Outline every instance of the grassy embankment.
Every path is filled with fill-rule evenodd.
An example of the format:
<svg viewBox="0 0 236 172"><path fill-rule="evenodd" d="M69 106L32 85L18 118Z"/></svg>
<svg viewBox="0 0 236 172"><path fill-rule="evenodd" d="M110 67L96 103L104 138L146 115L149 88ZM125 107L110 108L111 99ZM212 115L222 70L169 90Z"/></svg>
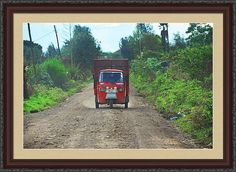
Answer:
<svg viewBox="0 0 236 172"><path fill-rule="evenodd" d="M158 112L160 112L165 118L170 119L183 131L189 134L198 141L198 142L206 147L212 147L212 76L202 69L209 69L212 51L211 46L206 46L204 47L197 47L184 49L176 53L175 58L170 61L167 55L158 58L145 55L135 60L133 60L130 78L131 82L138 91L140 93L146 97L150 103L154 104ZM169 58L173 58L170 55Z"/></svg>
<svg viewBox="0 0 236 172"><path fill-rule="evenodd" d="M56 59L49 59L37 66L37 73L33 75L33 68L30 68L27 72L27 89L28 95L30 91L30 95L24 102L24 111L26 114L32 112L36 112L44 110L56 105L61 102L65 100L66 98L79 91L88 84L92 82L92 77L85 77L86 75L81 73L78 68L73 67L73 68L64 65L60 60ZM88 72L86 76L90 76Z"/></svg>
<svg viewBox="0 0 236 172"><path fill-rule="evenodd" d="M78 83L69 89L65 91L63 89L56 87L48 87L44 85L40 85L36 86L35 90L35 94L28 99L29 100L24 101L24 111L25 113L36 112L44 110L54 106L63 101L68 97L79 91L89 83L91 83L91 78L81 83Z"/></svg>

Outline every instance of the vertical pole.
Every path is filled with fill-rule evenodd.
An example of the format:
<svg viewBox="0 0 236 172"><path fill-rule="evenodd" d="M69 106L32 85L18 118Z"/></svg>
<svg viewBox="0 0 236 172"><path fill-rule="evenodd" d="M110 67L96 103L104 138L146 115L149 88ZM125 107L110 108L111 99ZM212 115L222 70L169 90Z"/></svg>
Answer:
<svg viewBox="0 0 236 172"><path fill-rule="evenodd" d="M57 32L55 24L54 26L55 34L56 36L58 49L60 58L62 58L60 49L58 37Z"/></svg>
<svg viewBox="0 0 236 172"><path fill-rule="evenodd" d="M141 48L141 27L139 30L139 44L140 56L140 58L142 53Z"/></svg>
<svg viewBox="0 0 236 172"><path fill-rule="evenodd" d="M24 100L28 98L29 97L27 87L27 83L26 72L27 66L24 65L23 79L24 92L23 90L24 94Z"/></svg>
<svg viewBox="0 0 236 172"><path fill-rule="evenodd" d="M169 42L168 29L168 23L166 23L166 27L167 29L166 33L167 41L167 51L169 51Z"/></svg>
<svg viewBox="0 0 236 172"><path fill-rule="evenodd" d="M36 74L35 61L34 57L35 58L34 52L32 39L31 34L30 25L28 22L28 30L30 41L31 56L32 60L31 58L32 61L33 69L34 70L34 74Z"/></svg>
<svg viewBox="0 0 236 172"><path fill-rule="evenodd" d="M72 45L71 32L71 24L69 25L70 33L70 49L71 63L71 67L73 65L73 61L72 52Z"/></svg>
<svg viewBox="0 0 236 172"><path fill-rule="evenodd" d="M162 44L165 51L169 51L169 44L168 29L168 23L160 23L160 25L162 28L161 34L162 38Z"/></svg>

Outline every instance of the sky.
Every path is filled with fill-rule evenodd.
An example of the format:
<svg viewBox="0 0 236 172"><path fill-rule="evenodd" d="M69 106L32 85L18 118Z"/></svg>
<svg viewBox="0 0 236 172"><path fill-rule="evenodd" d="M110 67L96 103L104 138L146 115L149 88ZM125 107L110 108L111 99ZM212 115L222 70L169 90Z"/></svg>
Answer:
<svg viewBox="0 0 236 172"><path fill-rule="evenodd" d="M54 24L57 30L60 48L63 46L65 40L69 40L70 36L70 32L69 25L73 26L78 24L82 26L86 26L90 28L92 34L96 40L100 43L102 51L107 52L113 52L119 49L119 43L121 38L127 36L132 35L135 29L136 23L30 23L31 34L32 36L32 41L39 44L43 47L43 52L47 52L47 48L50 44L54 44L55 48L57 45L56 38L54 30ZM185 39L187 36L185 33L190 23L168 23L169 35L169 41L173 43L173 34L180 33ZM29 37L27 23L23 23L23 40L29 40ZM159 27L159 23L150 23L153 27L155 33L159 35L161 31Z"/></svg>

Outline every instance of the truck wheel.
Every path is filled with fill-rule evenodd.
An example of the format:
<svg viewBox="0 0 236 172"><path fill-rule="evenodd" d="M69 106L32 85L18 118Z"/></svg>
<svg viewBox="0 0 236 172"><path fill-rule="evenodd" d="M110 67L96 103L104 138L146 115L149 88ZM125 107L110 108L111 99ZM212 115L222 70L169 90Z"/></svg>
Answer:
<svg viewBox="0 0 236 172"><path fill-rule="evenodd" d="M125 108L128 108L128 102L125 103Z"/></svg>
<svg viewBox="0 0 236 172"><path fill-rule="evenodd" d="M99 108L99 104L97 100L97 98L95 98L95 107L98 108Z"/></svg>
<svg viewBox="0 0 236 172"><path fill-rule="evenodd" d="M96 108L99 108L99 103L98 102L94 102L96 103Z"/></svg>
<svg viewBox="0 0 236 172"><path fill-rule="evenodd" d="M110 100L109 103L111 110L113 107L113 100Z"/></svg>

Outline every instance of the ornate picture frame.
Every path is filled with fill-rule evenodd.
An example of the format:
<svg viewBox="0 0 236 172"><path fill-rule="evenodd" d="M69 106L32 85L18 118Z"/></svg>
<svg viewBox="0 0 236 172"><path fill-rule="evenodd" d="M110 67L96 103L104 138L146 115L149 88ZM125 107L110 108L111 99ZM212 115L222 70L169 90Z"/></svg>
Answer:
<svg viewBox="0 0 236 172"><path fill-rule="evenodd" d="M232 72L232 5L228 4L149 4L145 5L136 3L132 4L78 4L7 4L4 4L4 90L4 166L7 168L90 168L228 168L232 166L232 131L233 127L232 106L232 82L233 81ZM134 14L134 13L143 14L163 14L167 13L172 14L196 14L219 14L223 16L223 53L222 62L223 70L221 74L223 77L222 89L223 97L222 113L223 112L222 132L223 144L222 151L223 155L222 158L185 158L167 158L161 159L141 158L135 159L114 157L110 159L106 158L82 158L78 159L74 158L59 159L53 158L37 158L33 159L25 158L15 158L17 148L15 144L16 139L15 135L16 116L18 113L14 108L16 105L16 89L17 85L14 79L16 69L14 64L18 62L15 58L15 51L16 51L14 34L16 15L41 14L47 14L45 13L52 14L60 13L65 15L74 13L81 14L88 14L86 13L97 14L102 13L106 15L117 13Z"/></svg>

